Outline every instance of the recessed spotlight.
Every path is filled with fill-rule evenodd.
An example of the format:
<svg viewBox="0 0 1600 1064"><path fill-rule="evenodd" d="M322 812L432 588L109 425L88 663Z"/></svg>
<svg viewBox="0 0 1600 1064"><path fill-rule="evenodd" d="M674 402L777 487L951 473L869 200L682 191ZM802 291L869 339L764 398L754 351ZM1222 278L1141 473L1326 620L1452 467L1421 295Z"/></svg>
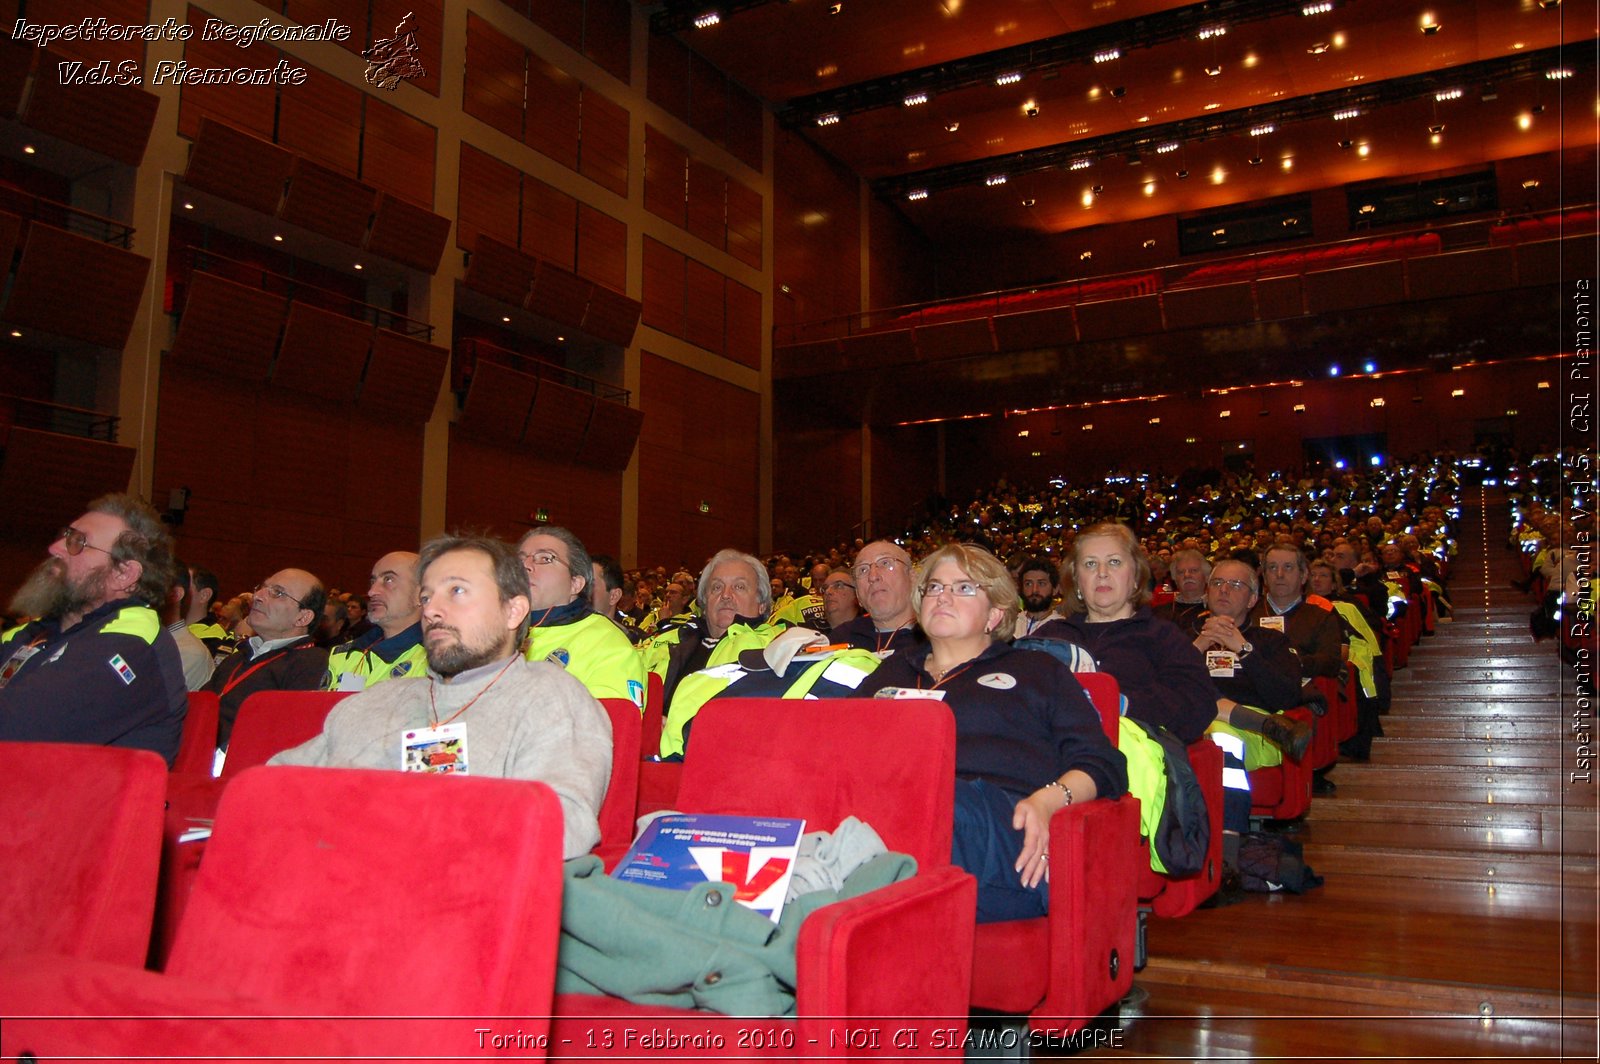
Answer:
<svg viewBox="0 0 1600 1064"><path fill-rule="evenodd" d="M1521 187L1524 189L1529 189L1538 188L1540 185L1540 181L1535 178L1526 180L1521 183Z"/></svg>
<svg viewBox="0 0 1600 1064"><path fill-rule="evenodd" d="M1374 362L1368 361L1363 364L1363 372L1370 374L1374 373L1376 370L1376 366Z"/></svg>
<svg viewBox="0 0 1600 1064"><path fill-rule="evenodd" d="M1436 102L1444 102L1461 98L1465 91L1458 87L1438 92L1435 95Z"/></svg>
<svg viewBox="0 0 1600 1064"><path fill-rule="evenodd" d="M1037 103L1030 101L1024 105L1023 110L1026 116L1032 118L1036 118L1041 113Z"/></svg>
<svg viewBox="0 0 1600 1064"><path fill-rule="evenodd" d="M1087 158L1078 158L1071 161L1067 170L1076 171L1086 169L1092 165L1092 161Z"/></svg>
<svg viewBox="0 0 1600 1064"><path fill-rule="evenodd" d="M14 329L10 331L10 336L13 338L21 338L24 334L19 330Z"/></svg>
<svg viewBox="0 0 1600 1064"><path fill-rule="evenodd" d="M1143 185L1143 193L1147 196L1152 196L1156 191L1157 187L1154 181L1150 181Z"/></svg>
<svg viewBox="0 0 1600 1064"><path fill-rule="evenodd" d="M1036 202L1035 198L1031 197L1021 199L1021 205L1025 208L1031 208L1035 206Z"/></svg>
<svg viewBox="0 0 1600 1064"><path fill-rule="evenodd" d="M284 238L281 234L274 234L272 238L274 242L283 242Z"/></svg>
<svg viewBox="0 0 1600 1064"><path fill-rule="evenodd" d="M23 153L31 155L36 154L36 148L33 144L23 145Z"/></svg>
<svg viewBox="0 0 1600 1064"><path fill-rule="evenodd" d="M1219 165L1213 169L1210 176L1213 184L1220 184L1225 181L1227 174L1226 170Z"/></svg>
<svg viewBox="0 0 1600 1064"><path fill-rule="evenodd" d="M1249 135L1253 137L1268 135L1275 131L1275 125L1269 123L1252 127L1249 131Z"/></svg>
<svg viewBox="0 0 1600 1064"><path fill-rule="evenodd" d="M1419 18L1419 27L1421 32L1425 35L1433 35L1438 33L1442 27L1432 12L1426 12Z"/></svg>
<svg viewBox="0 0 1600 1064"><path fill-rule="evenodd" d="M1161 417L1153 417L1148 420L1148 424L1156 425L1161 423Z"/></svg>
<svg viewBox="0 0 1600 1064"><path fill-rule="evenodd" d="M1340 366L1337 364L1331 364L1328 372L1330 377L1336 377L1340 375Z"/></svg>
<svg viewBox="0 0 1600 1064"><path fill-rule="evenodd" d="M944 128L947 132L954 133L958 131L960 127L959 121L950 121L945 124Z"/></svg>
<svg viewBox="0 0 1600 1064"><path fill-rule="evenodd" d="M1464 397L1465 393L1464 389L1458 389L1460 388L1452 390L1451 395L1452 398L1459 398Z"/></svg>
<svg viewBox="0 0 1600 1064"><path fill-rule="evenodd" d="M1374 213L1376 209L1374 204L1367 203L1361 205L1358 209L1358 213L1363 215Z"/></svg>
<svg viewBox="0 0 1600 1064"><path fill-rule="evenodd" d="M1562 0L1538 0L1538 6L1542 9L1546 9L1546 10L1560 6Z"/></svg>
<svg viewBox="0 0 1600 1064"><path fill-rule="evenodd" d="M1226 25L1216 25L1203 28L1197 33L1197 39L1201 40L1205 40L1226 35L1227 31Z"/></svg>
<svg viewBox="0 0 1600 1064"><path fill-rule="evenodd" d="M1370 145L1366 143L1361 143L1357 148L1357 152L1360 157L1365 158L1370 155Z"/></svg>
<svg viewBox="0 0 1600 1064"><path fill-rule="evenodd" d="M1545 77L1550 80L1563 80L1573 77L1573 71L1568 68L1557 68L1546 71Z"/></svg>
<svg viewBox="0 0 1600 1064"><path fill-rule="evenodd" d="M1221 104L1218 102L1209 102L1203 106L1202 110L1211 111L1220 108Z"/></svg>
<svg viewBox="0 0 1600 1064"><path fill-rule="evenodd" d="M1343 121L1353 119L1359 116L1361 112L1358 108L1346 108L1334 112L1331 117L1333 121Z"/></svg>
<svg viewBox="0 0 1600 1064"><path fill-rule="evenodd" d="M354 269L359 271L364 269L363 265L358 262L354 264Z"/></svg>
<svg viewBox="0 0 1600 1064"><path fill-rule="evenodd" d="M1157 245L1157 241L1154 239L1147 239L1143 241L1142 247L1146 249L1154 249Z"/></svg>
<svg viewBox="0 0 1600 1064"><path fill-rule="evenodd" d="M1093 190L1085 189L1081 195L1080 200L1081 205L1085 208L1089 208L1093 206L1096 198Z"/></svg>
<svg viewBox="0 0 1600 1064"><path fill-rule="evenodd" d="M183 204L183 209L188 210L194 210L194 203L185 201Z"/></svg>
<svg viewBox="0 0 1600 1064"><path fill-rule="evenodd" d="M1301 11L1302 15L1308 17L1330 12L1335 5L1329 0L1320 0L1320 2L1309 3L1303 6Z"/></svg>
<svg viewBox="0 0 1600 1064"><path fill-rule="evenodd" d="M1294 164L1294 160L1292 156L1286 156L1281 157L1280 164L1283 171L1292 171Z"/></svg>
<svg viewBox="0 0 1600 1064"><path fill-rule="evenodd" d="M1517 121L1519 128L1525 131L1531 128L1533 121L1533 115L1527 112L1524 112L1518 116Z"/></svg>
<svg viewBox="0 0 1600 1064"><path fill-rule="evenodd" d="M1167 142L1157 146L1154 151L1158 154L1166 154L1178 150L1181 144L1175 140L1171 142Z"/></svg>
<svg viewBox="0 0 1600 1064"><path fill-rule="evenodd" d="M564 335L557 335L556 338L557 343L566 341Z"/></svg>
<svg viewBox="0 0 1600 1064"><path fill-rule="evenodd" d="M1219 412L1219 418L1231 418L1231 409L1225 409L1220 411Z"/></svg>
<svg viewBox="0 0 1600 1064"><path fill-rule="evenodd" d="M1222 72L1222 67L1219 65L1209 65L1204 68L1206 75L1214 77L1219 76Z"/></svg>
<svg viewBox="0 0 1600 1064"><path fill-rule="evenodd" d="M1220 227L1211 231L1211 237L1218 238L1225 236L1226 232L1225 227Z"/></svg>

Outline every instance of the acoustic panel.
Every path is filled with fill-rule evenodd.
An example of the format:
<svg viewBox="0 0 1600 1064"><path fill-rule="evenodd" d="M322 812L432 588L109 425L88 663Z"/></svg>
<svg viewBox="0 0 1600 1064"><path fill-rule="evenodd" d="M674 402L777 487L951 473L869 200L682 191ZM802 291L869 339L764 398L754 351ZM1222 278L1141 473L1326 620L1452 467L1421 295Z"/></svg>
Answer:
<svg viewBox="0 0 1600 1064"><path fill-rule="evenodd" d="M579 147L579 172L602 187L620 196L626 196L629 171L629 111L591 87L584 86L581 96L581 137Z"/></svg>
<svg viewBox="0 0 1600 1064"><path fill-rule="evenodd" d="M258 384L266 381L287 312L286 297L200 272L192 273L178 331L169 355L176 362L209 369Z"/></svg>
<svg viewBox="0 0 1600 1064"><path fill-rule="evenodd" d="M10 118L15 116L21 103L23 89L37 59L42 54L40 49L7 38L0 42L0 117Z"/></svg>
<svg viewBox="0 0 1600 1064"><path fill-rule="evenodd" d="M987 318L969 321L959 321L914 328L914 340L919 354L925 359L931 360L994 352L997 347Z"/></svg>
<svg viewBox="0 0 1600 1064"><path fill-rule="evenodd" d="M631 344L641 317L641 304L604 286L595 285L590 295L588 307L580 327L585 333L593 337L625 348Z"/></svg>
<svg viewBox="0 0 1600 1064"><path fill-rule="evenodd" d="M477 359L459 419L460 426L486 437L512 443L520 441L540 382L538 377L483 359Z"/></svg>
<svg viewBox="0 0 1600 1064"><path fill-rule="evenodd" d="M370 323L292 301L272 379L275 385L341 402L354 402L365 369L375 329Z"/></svg>
<svg viewBox="0 0 1600 1064"><path fill-rule="evenodd" d="M590 422L576 460L581 464L603 470L618 472L626 468L637 444L644 416L642 411L625 405L597 399Z"/></svg>
<svg viewBox="0 0 1600 1064"><path fill-rule="evenodd" d="M1067 345L1076 342L1077 337L1072 307L1064 307L1030 312L995 316L992 320L995 337L999 351L1022 351Z"/></svg>
<svg viewBox="0 0 1600 1064"><path fill-rule="evenodd" d="M524 432L524 442L536 448L548 461L574 462L588 426L596 401L594 395L542 378Z"/></svg>
<svg viewBox="0 0 1600 1064"><path fill-rule="evenodd" d="M434 202L434 184L437 129L373 95L363 98L364 120L359 178L383 193L396 196L430 210Z"/></svg>
<svg viewBox="0 0 1600 1064"><path fill-rule="evenodd" d="M581 327L594 286L592 282L548 263L541 263L525 305L527 310L551 321L576 328Z"/></svg>
<svg viewBox="0 0 1600 1064"><path fill-rule="evenodd" d="M457 204L457 247L472 249L480 235L497 236L514 245L519 227L519 216L522 188L522 175L516 168L463 142L459 154L460 177Z"/></svg>
<svg viewBox="0 0 1600 1064"><path fill-rule="evenodd" d="M322 165L303 158L297 158L279 217L284 220L358 248L364 242L375 209L377 194L373 188Z"/></svg>
<svg viewBox="0 0 1600 1064"><path fill-rule="evenodd" d="M42 539L81 512L86 501L107 493L128 491L136 449L110 442L12 426L0 463L0 497L17 501L26 500L26 505L0 506L0 527L10 536L37 535Z"/></svg>
<svg viewBox="0 0 1600 1064"><path fill-rule="evenodd" d="M11 324L34 328L118 350L125 346L149 271L149 258L39 222L29 224L4 315Z"/></svg>
<svg viewBox="0 0 1600 1064"><path fill-rule="evenodd" d="M22 119L24 125L94 151L135 168L142 162L159 105L158 97L135 86L111 85L69 85L55 74L55 57L48 57L48 76L35 77Z"/></svg>
<svg viewBox="0 0 1600 1064"><path fill-rule="evenodd" d="M480 235L473 246L464 282L467 286L504 302L520 306L528 297L540 265L538 260L488 236Z"/></svg>
<svg viewBox="0 0 1600 1064"><path fill-rule="evenodd" d="M1260 279L1255 284L1257 311L1260 321L1270 321L1299 316L1305 313L1304 298L1301 278L1297 275L1281 277Z"/></svg>
<svg viewBox="0 0 1600 1064"><path fill-rule="evenodd" d="M274 144L209 117L201 122L199 133L192 148L184 180L191 187L219 196L267 215L276 215L295 165L295 155Z"/></svg>
<svg viewBox="0 0 1600 1064"><path fill-rule="evenodd" d="M404 422L422 425L429 420L437 400L449 358L448 350L422 340L379 329L374 340L372 355L360 395L360 406L363 412L373 416L390 415Z"/></svg>
<svg viewBox="0 0 1600 1064"><path fill-rule="evenodd" d="M1158 332L1162 327L1159 295L1149 295L1078 304L1076 314L1080 338L1085 341Z"/></svg>
<svg viewBox="0 0 1600 1064"><path fill-rule="evenodd" d="M373 253L430 274L437 272L450 231L451 220L388 193L380 193L370 232L367 237L366 248Z"/></svg>

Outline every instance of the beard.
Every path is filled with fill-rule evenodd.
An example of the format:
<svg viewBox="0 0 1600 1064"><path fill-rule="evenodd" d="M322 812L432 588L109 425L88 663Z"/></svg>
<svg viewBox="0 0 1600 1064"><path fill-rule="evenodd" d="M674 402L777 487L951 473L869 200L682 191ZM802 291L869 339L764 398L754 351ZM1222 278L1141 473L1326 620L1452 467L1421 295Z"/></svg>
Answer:
<svg viewBox="0 0 1600 1064"><path fill-rule="evenodd" d="M1053 596L1023 596L1022 600L1025 610L1029 613L1039 613L1049 609L1053 602Z"/></svg>
<svg viewBox="0 0 1600 1064"><path fill-rule="evenodd" d="M39 564L15 593L8 606L10 611L43 619L58 619L69 615L80 614L103 600L110 573L109 567L102 566L91 571L75 584L66 579L64 563L52 557Z"/></svg>
<svg viewBox="0 0 1600 1064"><path fill-rule="evenodd" d="M499 661L509 656L514 650L511 632L497 641L491 638L479 644L468 643L457 629L441 625L427 631L440 630L451 632L455 640L437 643L428 640L426 631L424 636L425 653L431 673L444 678L451 678L463 672Z"/></svg>

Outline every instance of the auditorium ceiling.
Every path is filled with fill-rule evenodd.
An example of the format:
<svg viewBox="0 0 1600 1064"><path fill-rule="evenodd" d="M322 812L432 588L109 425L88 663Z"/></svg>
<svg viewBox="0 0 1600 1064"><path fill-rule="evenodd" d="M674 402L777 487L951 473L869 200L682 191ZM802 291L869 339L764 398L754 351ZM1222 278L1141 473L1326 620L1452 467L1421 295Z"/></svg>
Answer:
<svg viewBox="0 0 1600 1064"><path fill-rule="evenodd" d="M859 174L929 237L939 242L1043 233L1196 210L1385 177L1438 172L1557 149L1563 140L1595 140L1595 6L1544 0L1138 0L671 0L657 9L655 27L662 30L717 10L719 24L676 31L679 39L777 109L782 120Z"/></svg>

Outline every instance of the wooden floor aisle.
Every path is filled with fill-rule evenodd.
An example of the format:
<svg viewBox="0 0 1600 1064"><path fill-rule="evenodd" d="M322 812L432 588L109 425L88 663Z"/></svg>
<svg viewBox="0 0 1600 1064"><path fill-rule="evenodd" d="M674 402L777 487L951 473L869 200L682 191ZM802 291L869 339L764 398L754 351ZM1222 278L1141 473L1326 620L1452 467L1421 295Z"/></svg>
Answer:
<svg viewBox="0 0 1600 1064"><path fill-rule="evenodd" d="M1456 617L1413 649L1408 668L1395 672L1393 707L1368 764L1341 762L1332 774L1338 794L1318 798L1295 836L1326 885L1304 896L1249 895L1239 904L1150 925L1150 960L1122 1014L1118 1047L1084 1055L1154 1059L1596 1059L1596 784L1569 782L1579 745L1570 729L1576 671L1560 662L1553 643L1534 644L1527 625L1532 602L1511 587L1519 559L1505 547L1509 517L1505 503L1471 488L1451 585Z"/></svg>

